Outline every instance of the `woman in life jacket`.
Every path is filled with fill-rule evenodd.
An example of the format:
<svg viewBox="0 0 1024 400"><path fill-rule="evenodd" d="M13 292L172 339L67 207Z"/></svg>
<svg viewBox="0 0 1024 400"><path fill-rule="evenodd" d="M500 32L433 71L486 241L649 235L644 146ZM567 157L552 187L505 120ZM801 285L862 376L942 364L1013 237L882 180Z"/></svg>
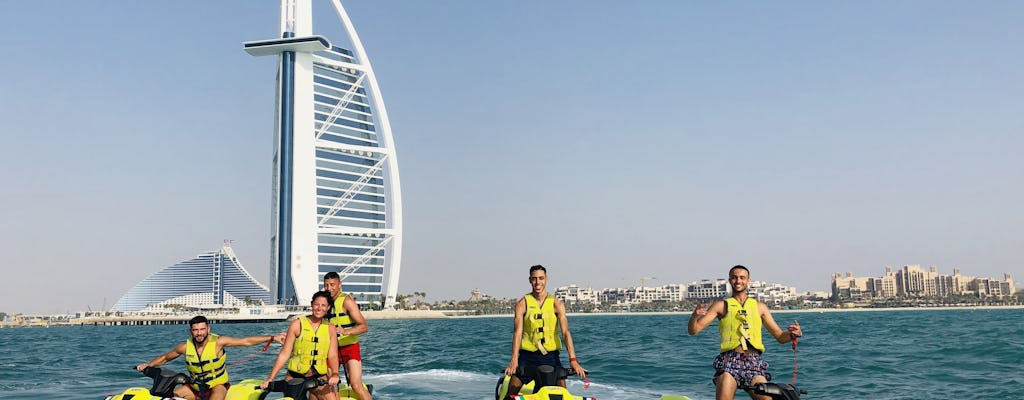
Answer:
<svg viewBox="0 0 1024 400"><path fill-rule="evenodd" d="M285 341L268 377L260 386L265 389L275 378L280 370L287 364L287 380L327 378L329 384L318 387L311 392L310 400L337 400L337 392L335 386L340 381L337 348L337 335L334 325L323 319L330 307L330 292L320 290L313 295L311 304L312 314L298 318L292 322L285 335Z"/></svg>

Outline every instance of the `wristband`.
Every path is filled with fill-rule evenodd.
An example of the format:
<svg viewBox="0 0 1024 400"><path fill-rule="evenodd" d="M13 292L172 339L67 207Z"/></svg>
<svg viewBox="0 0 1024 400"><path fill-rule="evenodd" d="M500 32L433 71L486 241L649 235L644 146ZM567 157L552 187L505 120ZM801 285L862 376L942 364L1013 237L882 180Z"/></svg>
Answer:
<svg viewBox="0 0 1024 400"><path fill-rule="evenodd" d="M570 357L570 362L578 362L578 359L575 357Z"/></svg>

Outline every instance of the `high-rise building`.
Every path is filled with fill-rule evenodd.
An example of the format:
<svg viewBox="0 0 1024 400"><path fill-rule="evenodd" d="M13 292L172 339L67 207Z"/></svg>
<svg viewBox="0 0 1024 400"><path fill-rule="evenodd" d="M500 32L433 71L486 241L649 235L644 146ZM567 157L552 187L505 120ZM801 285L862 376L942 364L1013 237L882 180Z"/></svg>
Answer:
<svg viewBox="0 0 1024 400"><path fill-rule="evenodd" d="M133 287L117 301L110 311L120 312L145 311L166 311L170 308L177 307L205 308L218 306L235 307L249 304L270 302L270 290L251 276L238 260L231 247L226 245L219 250L205 252L192 259L165 268L147 277Z"/></svg>
<svg viewBox="0 0 1024 400"><path fill-rule="evenodd" d="M402 212L398 168L390 125L374 73L353 26L340 1L330 1L333 12L316 14L338 16L345 37L329 39L314 33L312 0L283 0L279 38L244 43L245 51L255 56L273 55L278 58L273 189L271 256L271 284L275 301L284 304L307 304L313 293L322 288L322 276L328 272L338 272L342 277L344 292L351 294L361 304L383 301L386 308L393 306L398 284L401 260Z"/></svg>

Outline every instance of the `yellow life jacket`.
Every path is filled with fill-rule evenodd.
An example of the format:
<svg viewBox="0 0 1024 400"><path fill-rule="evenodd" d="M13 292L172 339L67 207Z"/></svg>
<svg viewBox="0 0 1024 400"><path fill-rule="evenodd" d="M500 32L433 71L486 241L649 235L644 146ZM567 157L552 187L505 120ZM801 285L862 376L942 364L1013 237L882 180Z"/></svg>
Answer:
<svg viewBox="0 0 1024 400"><path fill-rule="evenodd" d="M185 362L187 371L191 374L194 382L191 386L197 390L202 390L200 386L210 387L210 388L227 383L229 379L225 366L226 360L226 353L218 354L216 353L218 335L209 333L206 344L201 355L199 354L191 337L186 340Z"/></svg>
<svg viewBox="0 0 1024 400"><path fill-rule="evenodd" d="M527 307L523 322L523 335L520 346L522 350L534 352L539 351L543 354L562 348L557 326L557 317L555 313L554 298L551 294L547 293L543 305L538 305L536 298L531 293L524 296Z"/></svg>
<svg viewBox="0 0 1024 400"><path fill-rule="evenodd" d="M726 301L726 315L719 320L720 337L721 341L720 352L730 351L739 347L746 351L748 343L760 352L765 350L762 340L762 322L759 314L758 301L748 297L742 306L734 297L729 297Z"/></svg>
<svg viewBox="0 0 1024 400"><path fill-rule="evenodd" d="M345 293L340 293L338 297L334 301L331 308L324 318L330 323L336 326L337 330L339 347L353 344L358 342L358 335L341 335L341 328L353 328L355 324L350 317L344 310L344 302L347 297Z"/></svg>
<svg viewBox="0 0 1024 400"><path fill-rule="evenodd" d="M318 374L323 375L328 373L327 361L330 348L330 337L328 324L322 321L314 331L311 321L305 315L299 318L301 330L300 335L294 342L291 357L287 364L287 370L304 375L313 367Z"/></svg>

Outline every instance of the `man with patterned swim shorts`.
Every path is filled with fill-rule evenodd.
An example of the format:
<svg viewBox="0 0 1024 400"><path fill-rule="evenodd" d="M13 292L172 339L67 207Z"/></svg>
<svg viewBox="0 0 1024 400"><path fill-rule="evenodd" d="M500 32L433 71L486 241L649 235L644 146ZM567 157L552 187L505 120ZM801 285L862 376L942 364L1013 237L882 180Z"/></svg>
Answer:
<svg viewBox="0 0 1024 400"><path fill-rule="evenodd" d="M780 343L789 343L803 334L798 322L788 326L785 332L778 326L765 303L748 297L749 270L740 264L729 269L729 283L732 290L732 296L723 300L717 300L706 309L704 303L698 304L689 320L688 333L695 336L717 318L721 338L720 353L713 362L716 373L713 380L716 386L716 400L733 400L737 389L744 389L753 400L770 400L770 396L758 396L748 389L755 383L771 381L771 375L768 371L768 363L760 357L765 348L761 340L762 326Z"/></svg>

